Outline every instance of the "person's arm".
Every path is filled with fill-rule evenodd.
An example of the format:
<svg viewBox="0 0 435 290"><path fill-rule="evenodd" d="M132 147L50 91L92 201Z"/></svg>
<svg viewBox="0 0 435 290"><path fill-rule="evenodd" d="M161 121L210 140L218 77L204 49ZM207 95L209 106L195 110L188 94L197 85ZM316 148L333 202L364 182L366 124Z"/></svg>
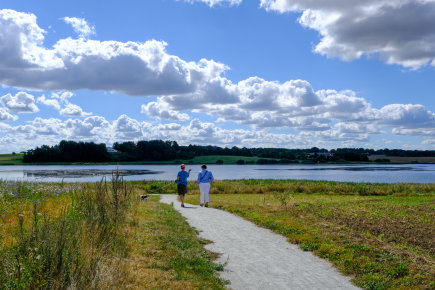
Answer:
<svg viewBox="0 0 435 290"><path fill-rule="evenodd" d="M190 175L191 169L189 169L187 173L188 173L188 178Z"/></svg>
<svg viewBox="0 0 435 290"><path fill-rule="evenodd" d="M209 171L209 179L210 183L214 181L214 179L213 175L211 171Z"/></svg>
<svg viewBox="0 0 435 290"><path fill-rule="evenodd" d="M180 179L180 173L178 173L177 176L176 181L178 182Z"/></svg>
<svg viewBox="0 0 435 290"><path fill-rule="evenodd" d="M200 183L200 177L201 173L202 172L198 173L197 182L198 183Z"/></svg>

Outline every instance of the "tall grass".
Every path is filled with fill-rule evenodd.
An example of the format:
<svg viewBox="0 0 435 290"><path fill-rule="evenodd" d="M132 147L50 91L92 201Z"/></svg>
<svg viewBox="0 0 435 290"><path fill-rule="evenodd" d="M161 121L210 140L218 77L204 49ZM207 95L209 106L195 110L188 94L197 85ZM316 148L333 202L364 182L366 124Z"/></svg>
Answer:
<svg viewBox="0 0 435 290"><path fill-rule="evenodd" d="M13 236L13 242L8 244L0 243L0 289L30 289L41 288L45 289L88 288L102 283L103 277L100 273L106 258L110 256L124 256L127 250L120 226L125 218L125 213L129 206L129 200L133 189L131 185L124 182L118 174L114 174L111 181L102 180L95 184L84 184L79 186L69 187L70 202L60 202L57 208L58 213L54 215L41 210L49 195L36 185L25 183L5 184L0 191L2 200L8 200L9 207L3 206L2 211L3 220L2 227L9 226L8 233ZM11 211L16 213L14 218L10 217ZM30 203L31 212L23 210L29 208ZM16 201L21 195L21 200ZM10 226L14 223L15 227Z"/></svg>
<svg viewBox="0 0 435 290"><path fill-rule="evenodd" d="M384 183L363 183L345 182L323 181L299 180L270 180L248 179L246 180L239 180L217 181L212 187L212 192L217 193L242 193L249 194L256 193L261 194L265 193L282 192L298 193L317 194L346 195L376 196L393 195L397 196L420 195L435 194L435 183L419 184L421 183L396 183L392 184Z"/></svg>

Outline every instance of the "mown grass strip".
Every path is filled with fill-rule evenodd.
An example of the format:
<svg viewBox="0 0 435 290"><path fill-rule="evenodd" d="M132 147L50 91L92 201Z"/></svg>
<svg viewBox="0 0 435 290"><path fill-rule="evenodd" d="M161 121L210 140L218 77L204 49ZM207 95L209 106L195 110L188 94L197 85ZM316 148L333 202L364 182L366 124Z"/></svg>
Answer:
<svg viewBox="0 0 435 290"><path fill-rule="evenodd" d="M213 263L215 255L207 251L203 247L207 242L197 237L197 232L191 228L182 216L170 205L159 203L159 196L151 196L147 202L140 202L135 211L131 212L127 223L128 241L130 252L128 259L124 261L128 276L124 282L123 286L141 289L224 289L225 282L219 278L216 271L222 267Z"/></svg>

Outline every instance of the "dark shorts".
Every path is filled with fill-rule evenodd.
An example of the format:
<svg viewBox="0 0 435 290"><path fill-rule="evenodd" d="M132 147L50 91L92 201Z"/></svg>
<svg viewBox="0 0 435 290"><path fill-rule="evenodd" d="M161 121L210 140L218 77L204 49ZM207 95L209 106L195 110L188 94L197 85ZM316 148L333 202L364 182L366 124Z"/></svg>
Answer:
<svg viewBox="0 0 435 290"><path fill-rule="evenodd" d="M179 184L177 185L178 193L179 195L183 195L184 196L187 192L187 186L183 184Z"/></svg>

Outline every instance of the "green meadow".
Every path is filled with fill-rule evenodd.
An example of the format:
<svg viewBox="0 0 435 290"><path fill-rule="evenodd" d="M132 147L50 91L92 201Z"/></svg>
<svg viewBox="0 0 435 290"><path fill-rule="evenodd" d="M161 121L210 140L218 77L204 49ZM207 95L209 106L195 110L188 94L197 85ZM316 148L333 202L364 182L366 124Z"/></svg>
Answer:
<svg viewBox="0 0 435 290"><path fill-rule="evenodd" d="M352 277L355 284L365 289L435 289L435 184L373 184L312 181L244 180L217 182L213 184L210 205L236 214L286 237L289 242L297 244L303 251L310 251L316 255L329 261L343 273ZM185 201L195 204L199 203L197 188L192 187Z"/></svg>
<svg viewBox="0 0 435 290"><path fill-rule="evenodd" d="M0 154L0 165L19 165L23 164L22 160L23 158L23 154L21 153L17 153L15 154Z"/></svg>
<svg viewBox="0 0 435 290"><path fill-rule="evenodd" d="M217 256L202 247L209 242L198 238L196 233L172 206L160 204L158 196L154 196L146 202L140 201L139 195L145 192L136 184L124 182L118 176L114 176L113 180L94 183L75 184L12 182L0 181L0 289L111 289L115 288L152 289L224 289L225 282L218 278L217 271L222 269L222 265L216 265L211 261Z"/></svg>
<svg viewBox="0 0 435 290"><path fill-rule="evenodd" d="M0 181L0 289L116 288L150 289L223 289L227 283L217 276L223 265L213 264L216 254L204 250L204 245L209 242L198 238L197 234L171 205L160 204L158 196L151 196L146 203L137 198L141 194L173 194L177 190L172 181L153 181L125 182L115 174L110 180L93 183L37 183ZM352 278L353 283L365 289L435 289L435 184L383 184L280 180L234 180L213 182L210 205L236 214L286 237L288 241L329 261L340 271ZM193 204L199 204L199 193L196 185L191 182L186 201Z"/></svg>

